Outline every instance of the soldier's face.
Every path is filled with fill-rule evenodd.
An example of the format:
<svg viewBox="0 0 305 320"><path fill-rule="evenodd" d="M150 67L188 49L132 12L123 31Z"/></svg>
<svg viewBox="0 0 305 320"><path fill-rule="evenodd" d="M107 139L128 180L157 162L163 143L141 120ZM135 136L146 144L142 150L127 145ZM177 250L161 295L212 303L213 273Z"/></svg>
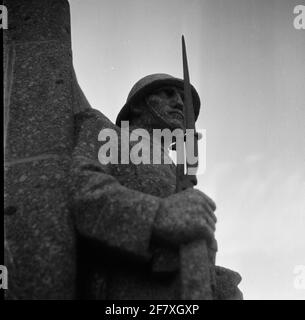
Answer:
<svg viewBox="0 0 305 320"><path fill-rule="evenodd" d="M183 100L184 96L183 95L183 90L172 86L162 87L151 92L146 98L146 102L148 106L154 110L156 114L160 117L167 123L169 128L173 129L178 128L184 128Z"/></svg>

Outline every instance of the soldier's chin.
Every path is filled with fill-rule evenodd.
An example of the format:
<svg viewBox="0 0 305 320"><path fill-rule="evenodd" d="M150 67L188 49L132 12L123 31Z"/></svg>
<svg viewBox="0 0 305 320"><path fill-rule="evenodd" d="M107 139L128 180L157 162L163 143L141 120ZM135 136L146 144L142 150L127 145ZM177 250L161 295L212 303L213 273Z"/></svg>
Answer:
<svg viewBox="0 0 305 320"><path fill-rule="evenodd" d="M173 130L176 129L184 129L184 123L180 120L176 119L172 119L171 122L171 126Z"/></svg>

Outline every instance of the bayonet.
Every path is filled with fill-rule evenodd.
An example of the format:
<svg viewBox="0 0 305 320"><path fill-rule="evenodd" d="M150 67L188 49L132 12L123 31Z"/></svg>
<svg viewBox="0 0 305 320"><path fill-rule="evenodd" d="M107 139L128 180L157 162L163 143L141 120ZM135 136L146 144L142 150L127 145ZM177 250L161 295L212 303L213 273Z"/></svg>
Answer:
<svg viewBox="0 0 305 320"><path fill-rule="evenodd" d="M208 248L205 240L199 240L181 246L180 251L181 289L181 299L186 300L209 300L213 299L213 291L214 279L213 274L214 270L213 261L210 262ZM186 134L190 134L190 129L194 136L194 146L192 150L187 138L185 145L186 157L185 165L177 165L177 173L176 171L177 181L176 188L177 192L181 191L187 188L192 188L197 182L196 175L189 175L191 167L195 172L198 165L198 160L195 164L191 164L187 161L190 150L194 151L194 156L198 157L198 134L196 133L194 108L192 98L192 93L189 74L185 42L184 36L182 36L182 50L183 64L184 86L184 114Z"/></svg>
<svg viewBox="0 0 305 320"><path fill-rule="evenodd" d="M181 300L212 300L215 283L215 251L209 250L205 240L198 240L191 243L182 245L179 253L180 263L181 291ZM183 163L177 162L176 171L176 192L180 192L188 188L192 188L197 184L196 173L198 165L198 160L194 163L187 162L190 157L190 152L194 151L194 157L198 157L198 137L195 126L195 118L192 95L192 90L190 81L184 36L182 36L182 49L183 65L184 87L184 134L194 134L193 139L185 138L185 149L179 147L181 154L177 155L177 159L184 159ZM152 266L155 272L169 272L174 269L173 264L175 253L168 249L163 248L159 252L155 254ZM189 144L191 140L194 143L193 148Z"/></svg>

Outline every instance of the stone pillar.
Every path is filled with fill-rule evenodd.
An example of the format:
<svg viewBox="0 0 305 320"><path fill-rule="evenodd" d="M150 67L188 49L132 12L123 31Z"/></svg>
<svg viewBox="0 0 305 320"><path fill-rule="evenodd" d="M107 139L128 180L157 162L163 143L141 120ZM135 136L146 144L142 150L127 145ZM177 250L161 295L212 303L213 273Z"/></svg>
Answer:
<svg viewBox="0 0 305 320"><path fill-rule="evenodd" d="M73 108L75 92L74 74L72 64L69 4L67 0L6 0L4 4L8 10L8 30L4 30L5 106L5 258L5 263L8 269L8 290L5 296L9 299L73 299L75 295L75 243L74 230L68 208L69 184L68 174L73 142Z"/></svg>

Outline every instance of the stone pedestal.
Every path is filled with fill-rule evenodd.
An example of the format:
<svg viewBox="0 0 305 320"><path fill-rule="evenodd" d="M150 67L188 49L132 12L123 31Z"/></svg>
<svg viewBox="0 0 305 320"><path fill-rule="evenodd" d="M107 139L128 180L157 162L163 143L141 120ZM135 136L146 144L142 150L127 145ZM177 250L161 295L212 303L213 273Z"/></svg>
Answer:
<svg viewBox="0 0 305 320"><path fill-rule="evenodd" d="M72 299L75 294L75 246L74 231L67 204L69 195L69 179L68 175L73 141L73 108L75 97L75 87L72 63L69 4L67 0L8 0L3 3L8 8L8 30L4 30L5 108L4 132L5 136L5 263L8 269L8 290L5 295L9 299Z"/></svg>

